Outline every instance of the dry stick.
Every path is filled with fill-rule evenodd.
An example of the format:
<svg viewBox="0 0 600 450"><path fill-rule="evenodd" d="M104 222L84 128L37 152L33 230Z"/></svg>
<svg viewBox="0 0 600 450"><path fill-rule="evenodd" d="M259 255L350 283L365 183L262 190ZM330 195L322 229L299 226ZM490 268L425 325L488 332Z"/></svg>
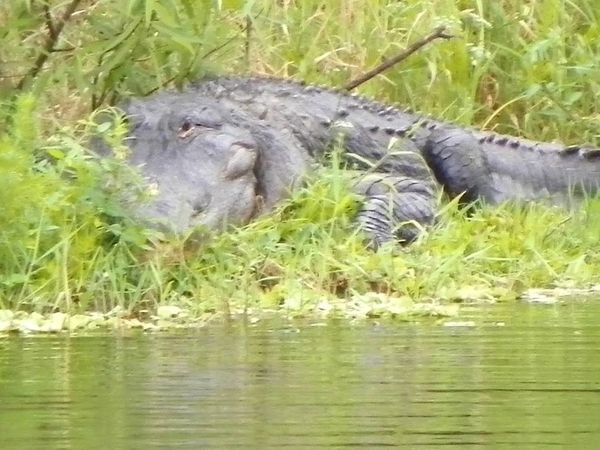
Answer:
<svg viewBox="0 0 600 450"><path fill-rule="evenodd" d="M56 39L56 32L54 23L52 15L48 3L44 3L43 6L44 15L49 34L49 35L52 39Z"/></svg>
<svg viewBox="0 0 600 450"><path fill-rule="evenodd" d="M439 26L428 35L420 40L416 41L400 53L392 58L385 61L378 66L359 77L345 84L342 88L349 91L364 83L379 74L402 61L430 42L436 39L450 39L455 37L447 32L445 26Z"/></svg>
<svg viewBox="0 0 600 450"><path fill-rule="evenodd" d="M64 27L82 0L72 0L65 10L60 20L53 24L47 20L48 32L44 43L42 49L33 66L23 78L19 82L16 89L22 89L28 81L36 77L44 65L57 42Z"/></svg>

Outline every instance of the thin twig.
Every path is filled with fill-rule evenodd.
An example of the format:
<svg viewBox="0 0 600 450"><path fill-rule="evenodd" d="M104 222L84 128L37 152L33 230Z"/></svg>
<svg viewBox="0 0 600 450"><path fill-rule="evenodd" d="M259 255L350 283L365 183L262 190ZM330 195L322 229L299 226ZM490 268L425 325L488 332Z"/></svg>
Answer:
<svg viewBox="0 0 600 450"><path fill-rule="evenodd" d="M252 32L253 24L251 15L246 15L245 19L246 23L245 28L245 32L244 53L246 70L248 70L250 66L250 58L251 48Z"/></svg>
<svg viewBox="0 0 600 450"><path fill-rule="evenodd" d="M139 16L132 28L128 32L127 34L107 48L103 50L98 59L97 68L100 68L104 62L104 58L111 52L117 49L119 45L120 45L129 39L135 33L142 22L143 17ZM95 90L92 90L91 105L92 110L96 109L105 99L108 94L108 90L106 85L98 97ZM99 70L93 78L91 85L95 88L98 86L100 79L100 72ZM119 64L111 69L109 73L120 67L123 64ZM125 30L121 30L120 34Z"/></svg>
<svg viewBox="0 0 600 450"><path fill-rule="evenodd" d="M19 78L26 76L26 73L17 73L19 74L1 75L0 76L0 80L6 79Z"/></svg>
<svg viewBox="0 0 600 450"><path fill-rule="evenodd" d="M47 35L41 51L36 60L33 66L23 78L18 82L17 89L22 89L28 81L34 79L43 67L51 52L53 51L56 44L64 27L77 8L81 1L82 0L73 0L66 8L61 18L56 23L48 22L48 33Z"/></svg>
<svg viewBox="0 0 600 450"><path fill-rule="evenodd" d="M209 50L202 55L201 55L200 59L202 60L207 58L213 54L214 54L226 47L240 37L236 34L230 37L225 41L217 46ZM244 32L247 31L245 27L240 31Z"/></svg>
<svg viewBox="0 0 600 450"><path fill-rule="evenodd" d="M428 35L412 44L407 48L392 58L388 59L373 69L359 77L345 84L342 88L349 91L364 83L379 74L402 61L430 42L436 39L451 39L454 35L449 34L445 26L439 26Z"/></svg>
<svg viewBox="0 0 600 450"><path fill-rule="evenodd" d="M225 41L217 46L209 50L199 57L200 60L203 60L225 48L230 44L240 38L237 32ZM167 80L148 91L143 94L143 96L147 96L163 88L172 82L180 76L180 74L176 74L169 78ZM248 31L247 27L251 26L253 21L257 19L262 14L263 10L261 9L253 19L248 17L245 26L242 28L241 33L247 33ZM185 72L189 72L193 64L190 64L190 67ZM250 35L246 34L247 38Z"/></svg>
<svg viewBox="0 0 600 450"><path fill-rule="evenodd" d="M200 58L202 60L206 59L213 54L228 46L231 42L235 41L239 37L237 33L226 40L226 41L203 54ZM246 34L246 39L250 39L251 35L248 27L251 27L254 22L261 16L264 10L260 9L254 17L247 16L245 26L239 31Z"/></svg>

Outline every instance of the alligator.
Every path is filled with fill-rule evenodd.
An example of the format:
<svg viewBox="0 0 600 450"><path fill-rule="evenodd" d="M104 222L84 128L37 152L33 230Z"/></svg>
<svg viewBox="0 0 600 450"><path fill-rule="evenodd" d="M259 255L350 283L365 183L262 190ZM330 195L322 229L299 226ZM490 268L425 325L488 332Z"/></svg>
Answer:
<svg viewBox="0 0 600 450"><path fill-rule="evenodd" d="M375 248L389 241L410 242L435 221L441 191L468 203L478 200L491 204L514 200L523 202L545 199L553 204L564 205L579 197L596 194L600 183L600 150L583 146L571 146L542 142L459 126L333 89L283 79L248 76L229 76L192 83L181 91L163 91L147 97L129 99L121 106L129 123L130 164L140 168L142 174L154 188L156 195L148 202L135 205L135 214L142 219L177 233L186 233L199 227L220 231L230 225L242 225L272 208L299 186L307 173L335 146L341 147L349 168L363 172L354 187L363 199L356 220L371 245Z"/></svg>

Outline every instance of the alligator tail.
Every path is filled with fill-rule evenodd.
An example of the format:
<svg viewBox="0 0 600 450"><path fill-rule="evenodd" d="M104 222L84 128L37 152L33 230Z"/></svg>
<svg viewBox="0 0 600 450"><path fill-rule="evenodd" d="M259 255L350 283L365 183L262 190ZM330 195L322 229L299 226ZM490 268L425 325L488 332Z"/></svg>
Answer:
<svg viewBox="0 0 600 450"><path fill-rule="evenodd" d="M422 153L438 180L451 196L462 195L464 201L473 201L480 198L489 203L495 204L510 200L532 200L547 199L556 204L568 204L576 197L591 196L597 194L600 189L600 149L573 146L567 147L552 143L545 143L475 130L466 130L456 127L443 127L432 132L425 143Z"/></svg>

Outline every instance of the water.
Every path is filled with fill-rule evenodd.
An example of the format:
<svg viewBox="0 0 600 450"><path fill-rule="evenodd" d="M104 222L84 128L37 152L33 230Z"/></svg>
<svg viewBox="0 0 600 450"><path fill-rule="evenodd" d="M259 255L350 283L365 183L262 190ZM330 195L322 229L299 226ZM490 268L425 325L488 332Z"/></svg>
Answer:
<svg viewBox="0 0 600 450"><path fill-rule="evenodd" d="M476 327L441 327L432 323L349 326L343 323L297 330L286 327L218 327L181 335L167 335L0 338L0 448L4 449L271 448L386 448L398 446L430 448L482 448L513 446L517 448L594 448L600 436L600 301L556 306L526 305L493 306L473 313Z"/></svg>

